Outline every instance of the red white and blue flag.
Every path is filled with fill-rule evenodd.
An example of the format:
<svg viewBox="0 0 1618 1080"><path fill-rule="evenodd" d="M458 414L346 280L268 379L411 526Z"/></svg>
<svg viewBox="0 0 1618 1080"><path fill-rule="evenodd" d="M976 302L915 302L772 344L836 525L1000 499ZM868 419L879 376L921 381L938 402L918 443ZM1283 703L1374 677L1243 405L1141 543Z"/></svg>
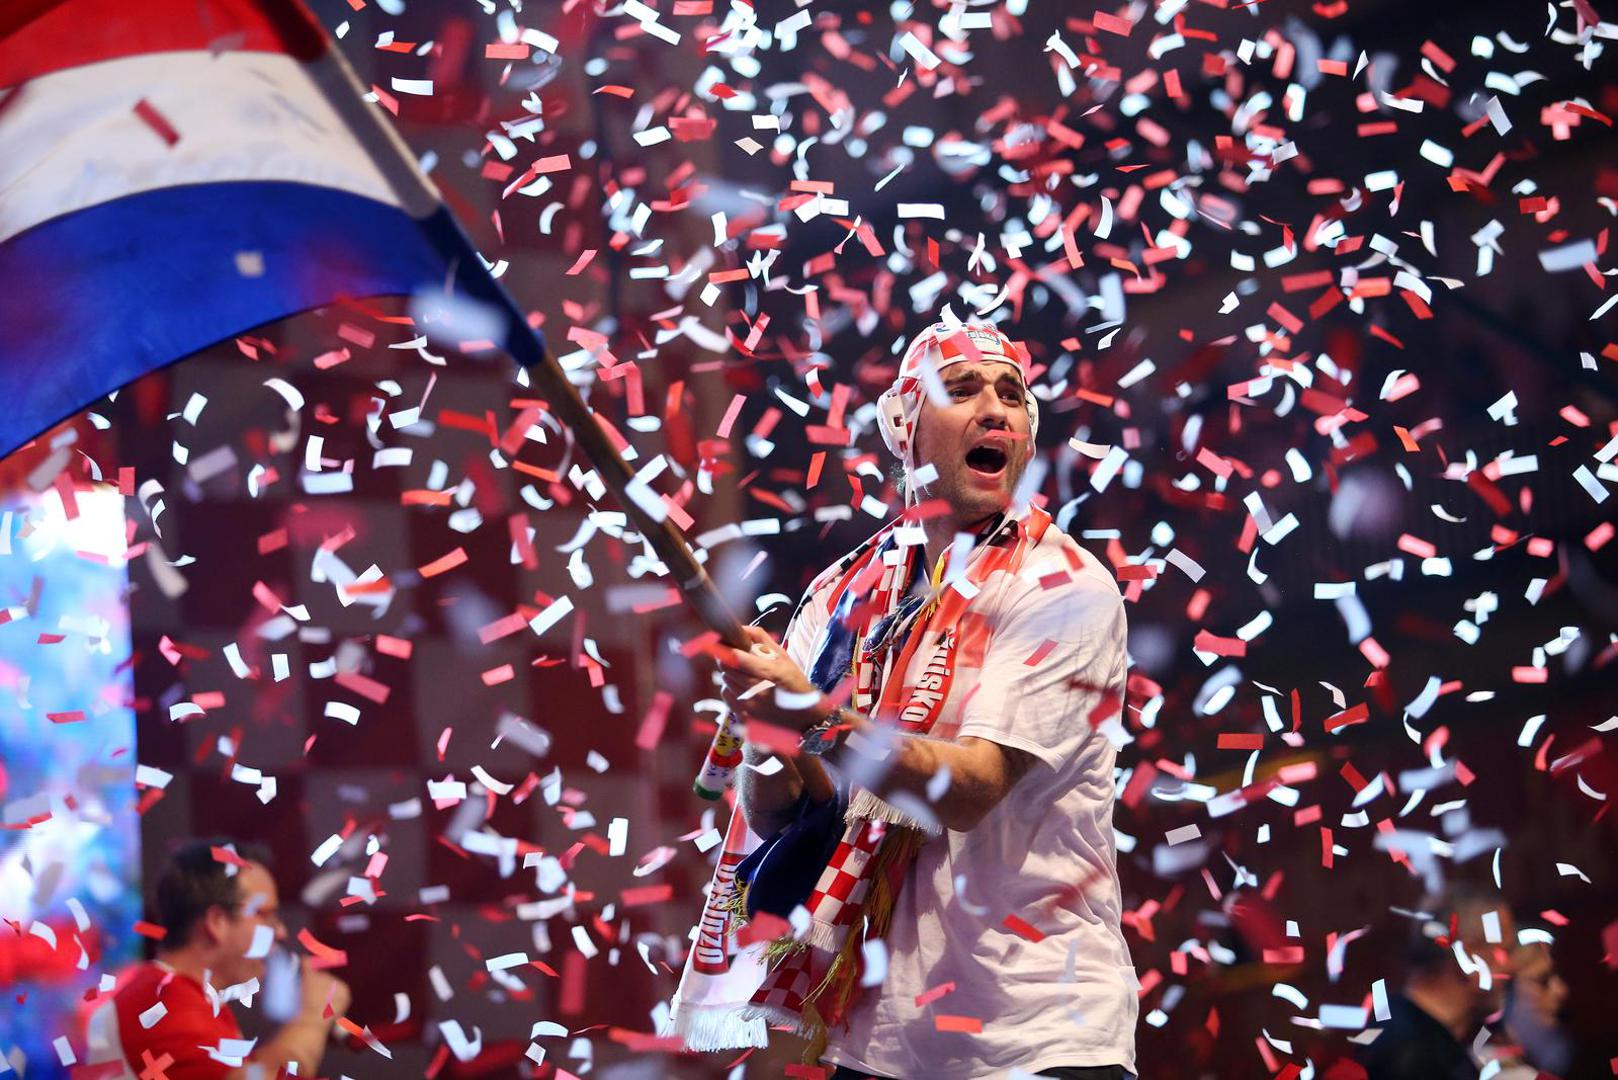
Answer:
<svg viewBox="0 0 1618 1080"><path fill-rule="evenodd" d="M364 92L325 33L297 0L10 0L0 5L0 402L0 456L135 378L253 327L343 298L409 294L450 285L461 295L497 309L507 329L500 345L526 366L543 356L543 346L483 265L404 145Z"/></svg>

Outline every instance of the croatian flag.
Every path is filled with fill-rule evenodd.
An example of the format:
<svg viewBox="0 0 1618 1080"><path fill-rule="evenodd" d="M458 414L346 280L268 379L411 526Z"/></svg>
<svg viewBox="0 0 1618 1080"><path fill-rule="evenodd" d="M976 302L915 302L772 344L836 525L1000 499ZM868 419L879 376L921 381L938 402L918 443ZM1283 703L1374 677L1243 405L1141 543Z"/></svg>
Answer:
<svg viewBox="0 0 1618 1080"><path fill-rule="evenodd" d="M335 300L451 289L498 312L504 340L493 341L526 367L542 360L544 345L492 277L377 106L364 101L361 87L318 23L297 0L6 0L0 4L0 403L0 456L135 378L240 332Z"/></svg>

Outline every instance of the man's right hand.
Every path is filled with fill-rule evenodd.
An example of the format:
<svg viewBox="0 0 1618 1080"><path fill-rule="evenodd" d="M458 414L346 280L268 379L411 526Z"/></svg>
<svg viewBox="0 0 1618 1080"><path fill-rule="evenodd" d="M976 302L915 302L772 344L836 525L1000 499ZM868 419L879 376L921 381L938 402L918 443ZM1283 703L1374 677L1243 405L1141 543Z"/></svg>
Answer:
<svg viewBox="0 0 1618 1080"><path fill-rule="evenodd" d="M351 1003L351 992L346 983L325 971L312 968L305 961L301 973L301 992L300 1013L308 1017L325 1018L325 1010L329 1002L334 1017L344 1015Z"/></svg>
<svg viewBox="0 0 1618 1080"><path fill-rule="evenodd" d="M351 993L346 983L324 971L312 968L306 958L300 966L300 1011L253 1055L254 1060L272 1068L281 1069L295 1062L297 1076L314 1076L324 1054L335 1017L343 1017L351 1002ZM246 1069L230 1073L231 1080L240 1080L251 1075ZM329 1003L332 1017L325 1015Z"/></svg>

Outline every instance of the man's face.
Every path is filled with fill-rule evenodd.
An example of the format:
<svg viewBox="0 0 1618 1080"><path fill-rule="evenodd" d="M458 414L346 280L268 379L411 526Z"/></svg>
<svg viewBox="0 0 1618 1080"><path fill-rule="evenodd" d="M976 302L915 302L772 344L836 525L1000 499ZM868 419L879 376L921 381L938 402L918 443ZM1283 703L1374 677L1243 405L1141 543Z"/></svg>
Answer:
<svg viewBox="0 0 1618 1080"><path fill-rule="evenodd" d="M946 500L959 530L964 530L1005 509L1032 454L1024 387L1016 367L999 361L962 361L944 368L940 373L948 402L940 406L925 396L918 416L913 458L917 469L931 463L938 477L924 488L925 497Z"/></svg>
<svg viewBox="0 0 1618 1080"><path fill-rule="evenodd" d="M1512 955L1513 965L1513 1008L1527 1020L1543 1028L1555 1027L1568 996L1568 987L1555 968L1549 948L1541 943L1516 947Z"/></svg>
<svg viewBox="0 0 1618 1080"><path fill-rule="evenodd" d="M1515 924L1508 906L1491 902L1467 902L1455 913L1463 949L1489 966L1491 975L1489 990L1482 990L1478 974L1468 976L1467 981L1473 996L1474 1012L1480 1020L1499 1011L1504 1005L1506 989L1512 974L1511 950L1504 942L1511 942L1516 936ZM1498 920L1498 942L1489 942L1484 920L1485 915L1492 912Z"/></svg>
<svg viewBox="0 0 1618 1080"><path fill-rule="evenodd" d="M262 981L265 971L264 956L249 958L246 954L252 950L261 925L267 927L272 940L278 942L285 940L286 932L280 920L278 894L274 880L264 866L256 863L250 863L238 871L237 882L241 901L226 923L219 949L219 958L212 982L219 988L243 982L256 977Z"/></svg>

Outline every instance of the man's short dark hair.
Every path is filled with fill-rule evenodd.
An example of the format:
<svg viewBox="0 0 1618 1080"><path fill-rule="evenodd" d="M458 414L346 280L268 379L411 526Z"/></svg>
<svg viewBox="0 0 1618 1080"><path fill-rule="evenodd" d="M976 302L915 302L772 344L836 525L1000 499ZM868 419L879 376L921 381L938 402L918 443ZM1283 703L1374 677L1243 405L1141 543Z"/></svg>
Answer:
<svg viewBox="0 0 1618 1080"><path fill-rule="evenodd" d="M1438 893L1423 898L1422 909L1433 916L1432 920L1419 920L1412 929L1407 948L1407 966L1412 973L1430 974L1453 966L1455 962L1451 949L1437 942L1435 935L1447 936L1452 917L1460 924L1458 928L1464 937L1469 931L1469 923L1481 918L1482 912L1491 911L1509 913L1509 905L1500 892L1489 885L1465 879L1448 882Z"/></svg>
<svg viewBox="0 0 1618 1080"><path fill-rule="evenodd" d="M268 865L268 851L255 844L235 844L226 837L186 841L174 849L159 876L155 891L155 921L165 929L162 948L172 949L186 946L194 929L212 906L234 910L242 901L238 877L213 854L213 849L233 845L236 852L245 861Z"/></svg>

